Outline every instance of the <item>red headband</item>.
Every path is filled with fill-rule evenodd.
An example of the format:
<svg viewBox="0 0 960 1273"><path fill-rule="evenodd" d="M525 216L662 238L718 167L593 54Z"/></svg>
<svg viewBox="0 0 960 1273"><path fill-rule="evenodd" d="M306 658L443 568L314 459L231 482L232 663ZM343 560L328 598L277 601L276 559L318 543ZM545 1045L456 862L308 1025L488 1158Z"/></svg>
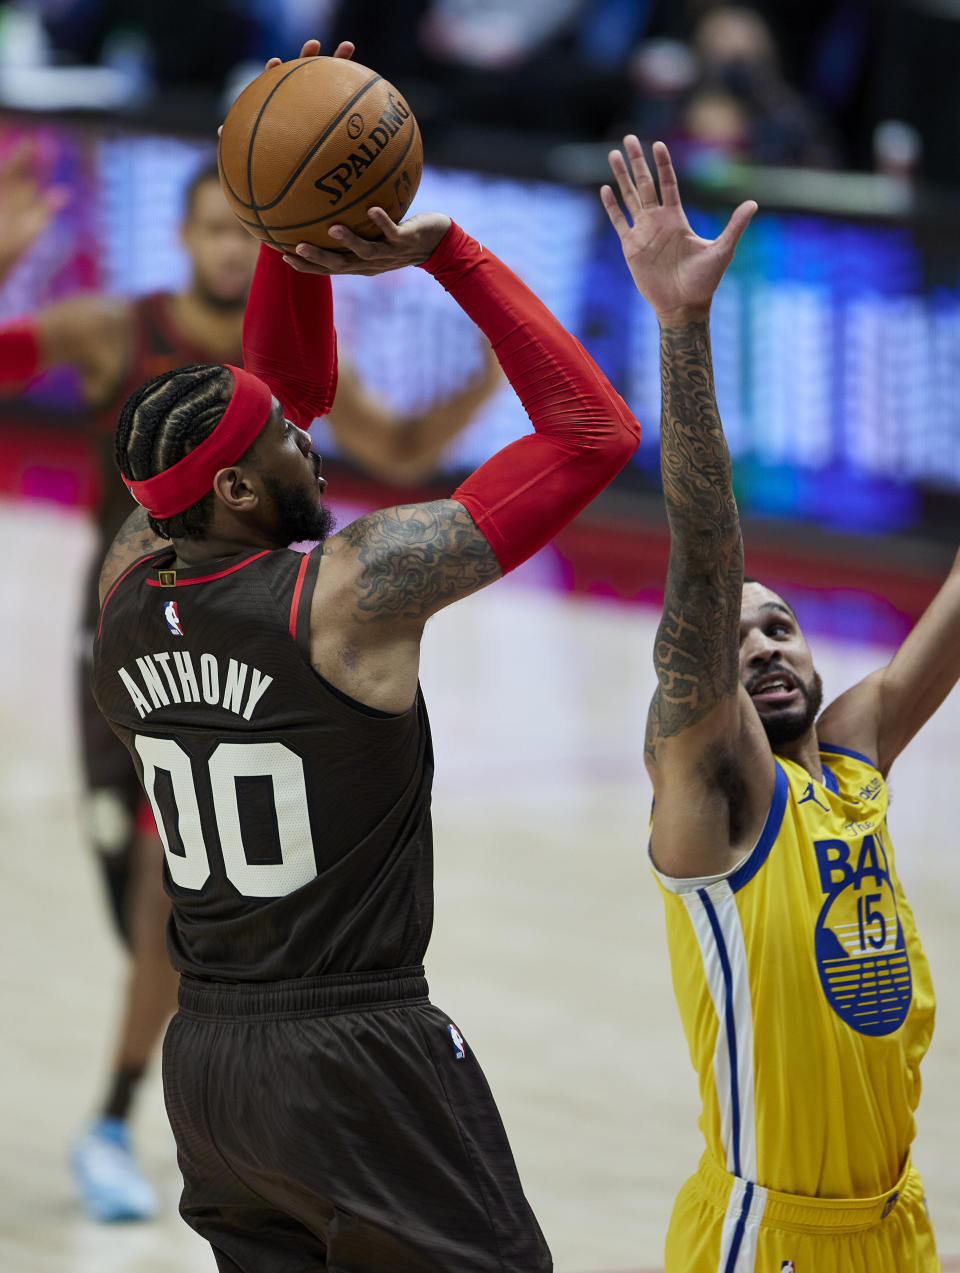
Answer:
<svg viewBox="0 0 960 1273"><path fill-rule="evenodd" d="M235 462L248 448L263 429L272 407L272 394L266 384L254 375L240 368L226 364L234 379L234 388L224 414L209 436L196 446L181 460L152 478L136 481L123 477L123 481L134 498L154 518L163 519L180 513L202 498L211 490L214 477L219 470Z"/></svg>

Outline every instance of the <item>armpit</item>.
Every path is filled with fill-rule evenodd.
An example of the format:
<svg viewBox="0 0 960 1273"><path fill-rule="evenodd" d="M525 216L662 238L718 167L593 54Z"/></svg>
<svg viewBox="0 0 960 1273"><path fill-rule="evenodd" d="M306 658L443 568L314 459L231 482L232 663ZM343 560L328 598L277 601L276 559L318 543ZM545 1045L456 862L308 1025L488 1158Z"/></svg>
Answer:
<svg viewBox="0 0 960 1273"><path fill-rule="evenodd" d="M700 769L706 786L720 793L726 803L727 811L729 844L734 845L740 842L744 834L748 800L748 792L741 761L732 755L726 746L717 744L707 749L700 762Z"/></svg>

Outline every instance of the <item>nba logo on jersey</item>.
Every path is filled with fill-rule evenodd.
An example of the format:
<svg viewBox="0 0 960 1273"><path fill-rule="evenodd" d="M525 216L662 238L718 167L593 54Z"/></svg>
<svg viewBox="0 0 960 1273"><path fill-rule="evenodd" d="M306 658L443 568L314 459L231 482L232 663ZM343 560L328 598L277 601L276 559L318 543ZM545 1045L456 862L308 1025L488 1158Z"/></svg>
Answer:
<svg viewBox="0 0 960 1273"><path fill-rule="evenodd" d="M780 1273L795 1273L795 1266L793 1260L786 1260L781 1262Z"/></svg>
<svg viewBox="0 0 960 1273"><path fill-rule="evenodd" d="M176 635L182 636L184 635L177 611L177 603L171 600L164 603L164 615L170 632Z"/></svg>
<svg viewBox="0 0 960 1273"><path fill-rule="evenodd" d="M455 1025L450 1023L447 1028L452 1040L454 1046L456 1059L461 1060L465 1058L465 1041Z"/></svg>

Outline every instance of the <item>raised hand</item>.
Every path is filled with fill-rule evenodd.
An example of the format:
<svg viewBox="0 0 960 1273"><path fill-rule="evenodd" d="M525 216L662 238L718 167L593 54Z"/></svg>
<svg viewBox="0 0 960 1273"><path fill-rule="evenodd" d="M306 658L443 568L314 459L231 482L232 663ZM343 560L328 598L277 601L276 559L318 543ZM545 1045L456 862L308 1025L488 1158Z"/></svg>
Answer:
<svg viewBox="0 0 960 1273"><path fill-rule="evenodd" d="M348 251L327 251L305 243L298 244L295 254L285 253L283 259L297 271L318 274L337 274L374 275L411 265L421 265L433 252L450 227L450 218L442 213L425 213L416 215L398 225L383 209L373 206L366 211L383 236L373 241L361 238L343 226L333 225L328 234Z"/></svg>
<svg viewBox="0 0 960 1273"><path fill-rule="evenodd" d="M301 58L318 56L321 48L321 42L315 38L311 38L304 43L298 56ZM356 46L351 41L341 41L332 56L348 59L352 58ZM272 57L266 62L264 70L268 70L283 63L280 57ZM220 125L217 130L218 138L222 133L224 125Z"/></svg>
<svg viewBox="0 0 960 1273"><path fill-rule="evenodd" d="M708 317L712 297L733 255L739 239L758 207L754 201L743 202L733 213L721 235L711 242L694 234L688 222L680 198L676 175L665 143L654 142L653 153L660 185L660 200L638 137L629 134L622 143L628 159L619 151L610 152L609 161L618 186L623 209L609 184L600 190L601 201L619 238L626 262L639 292L654 308L662 325L701 321Z"/></svg>
<svg viewBox="0 0 960 1273"><path fill-rule="evenodd" d="M69 197L67 188L54 186L42 189L36 173L36 157L34 146L23 140L0 165L0 283L19 259L38 238Z"/></svg>
<svg viewBox="0 0 960 1273"><path fill-rule="evenodd" d="M309 39L304 43L298 56L302 58L311 57L319 55L322 43L316 39ZM355 45L349 41L341 41L332 56L350 59L355 51ZM277 65L280 65L282 60L278 56L269 59L264 68L268 70Z"/></svg>

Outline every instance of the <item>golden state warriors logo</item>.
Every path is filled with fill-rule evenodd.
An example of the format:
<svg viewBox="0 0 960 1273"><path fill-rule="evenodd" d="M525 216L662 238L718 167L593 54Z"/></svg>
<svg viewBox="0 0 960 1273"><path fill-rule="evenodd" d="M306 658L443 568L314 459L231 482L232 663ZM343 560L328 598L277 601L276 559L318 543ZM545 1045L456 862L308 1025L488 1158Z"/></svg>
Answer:
<svg viewBox="0 0 960 1273"><path fill-rule="evenodd" d="M875 1036L892 1034L906 1019L912 995L911 970L882 838L877 830L858 839L816 840L815 845L822 886L827 896L816 923L815 950L822 987L830 1006L846 1024L860 1033Z"/></svg>

